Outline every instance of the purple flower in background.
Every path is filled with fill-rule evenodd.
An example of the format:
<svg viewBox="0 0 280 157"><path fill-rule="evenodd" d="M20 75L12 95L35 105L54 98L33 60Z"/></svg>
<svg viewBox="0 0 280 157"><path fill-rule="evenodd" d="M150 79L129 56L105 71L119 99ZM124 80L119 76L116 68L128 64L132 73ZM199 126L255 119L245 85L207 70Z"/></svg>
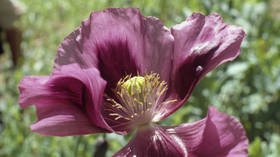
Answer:
<svg viewBox="0 0 280 157"><path fill-rule="evenodd" d="M88 19L83 21L81 26L65 38L59 47L53 71L50 76L27 76L20 83L20 105L24 108L32 104L36 107L38 120L30 129L44 135L63 136L114 132L120 134L126 134L136 129L136 134L126 146L114 155L116 156L161 157L241 157L247 156L248 141L242 126L235 118L219 112L213 107L209 108L207 116L199 121L171 127L161 126L157 123L174 112L186 102L197 82L210 71L222 63L232 60L238 56L240 51L240 46L245 34L241 28L225 24L217 13L205 16L196 12L183 22L168 29L156 17L143 17L138 10L129 8L127 9L107 9L101 12L93 12Z"/></svg>

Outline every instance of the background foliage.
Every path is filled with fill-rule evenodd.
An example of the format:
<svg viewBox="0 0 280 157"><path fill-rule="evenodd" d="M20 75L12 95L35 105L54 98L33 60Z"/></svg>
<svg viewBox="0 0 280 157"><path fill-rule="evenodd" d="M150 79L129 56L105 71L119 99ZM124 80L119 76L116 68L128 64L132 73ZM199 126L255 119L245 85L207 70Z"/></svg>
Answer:
<svg viewBox="0 0 280 157"><path fill-rule="evenodd" d="M71 137L46 137L30 132L28 126L35 121L34 109L21 110L17 102L18 96L17 84L24 75L46 75L50 73L57 47L64 37L76 28L83 19L87 18L91 11L99 10L109 7L138 7L144 14L159 17L167 26L171 26L182 21L193 12L202 12L206 14L217 12L221 14L226 22L242 26L246 31L247 37L242 46L241 56L235 61L222 66L211 73L199 83L190 99L186 105L162 123L174 125L199 119L205 115L209 104L215 104L220 110L236 116L245 126L250 142L250 157L280 157L280 45L280 11L279 0L179 0L175 1L163 0L144 0L140 1L124 0L120 1L106 0L91 0L87 1L67 0L22 0L26 5L27 9L18 24L24 32L24 38L23 47L25 58L23 65L15 70L10 69L11 64L8 53L0 57L0 157L17 156L27 157L31 156L48 157L69 157L80 156L91 157L97 143L102 140L102 135L94 135ZM111 133L105 137L109 142L109 149L106 156L110 156L126 143L126 138Z"/></svg>

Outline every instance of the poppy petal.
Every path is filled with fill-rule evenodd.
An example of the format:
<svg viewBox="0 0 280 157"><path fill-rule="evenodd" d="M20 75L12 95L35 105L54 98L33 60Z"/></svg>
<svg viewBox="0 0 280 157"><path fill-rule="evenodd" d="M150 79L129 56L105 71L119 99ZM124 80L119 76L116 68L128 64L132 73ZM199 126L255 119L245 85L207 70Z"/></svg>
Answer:
<svg viewBox="0 0 280 157"><path fill-rule="evenodd" d="M98 71L94 68L84 70L79 68L77 64L69 65L62 67L60 71L55 72L51 77L26 77L21 81L19 86L20 92L20 98L19 102L22 107L26 107L31 104L34 104L37 110L38 122L33 126L33 130L41 130L45 127L51 130L58 130L62 125L64 119L65 121L65 125L71 126L80 122L80 125L85 124L90 124L96 130L103 130L103 132L112 131L103 118L101 110L103 99L103 92L106 84L105 81L100 78ZM58 133L59 135L64 135L64 133ZM49 135L54 135L52 131ZM60 130L65 130L65 127Z"/></svg>
<svg viewBox="0 0 280 157"><path fill-rule="evenodd" d="M94 67L98 68L102 76L107 82L108 88L112 89L119 80L125 76L130 74L135 75L140 74L144 74L152 72L159 73L162 79L168 81L170 76L172 55L173 51L173 37L168 29L157 19L153 17L143 17L138 9L128 8L111 8L100 12L95 12L90 15L89 19L85 20L79 28L68 36L62 43L59 48L55 63L55 68L59 69L61 65L76 63L83 68Z"/></svg>
<svg viewBox="0 0 280 157"><path fill-rule="evenodd" d="M208 111L207 117L199 121L192 123L188 123L180 125L176 127L167 129L169 133L174 135L181 139L186 146L190 157L237 157L235 156L242 157L248 157L248 140L244 129L242 125L236 118L227 115L223 113L217 111L214 107L210 107Z"/></svg>
<svg viewBox="0 0 280 157"><path fill-rule="evenodd" d="M38 105L36 106L37 114L40 118L35 124L31 125L31 130L38 133L45 135L54 136L67 136L76 135L89 134L105 132L104 129L99 128L93 125L92 124L88 118L77 106L66 104L51 104L47 105Z"/></svg>
<svg viewBox="0 0 280 157"><path fill-rule="evenodd" d="M186 102L198 81L210 71L225 62L235 59L240 54L240 46L245 34L243 30L239 27L238 27L224 23L221 17L216 13L207 16L197 13L192 14L186 21L171 28L171 31L174 37L174 62L171 82L173 83L170 90L170 98L179 100L174 104L168 104L166 112L162 118L166 117L175 111Z"/></svg>

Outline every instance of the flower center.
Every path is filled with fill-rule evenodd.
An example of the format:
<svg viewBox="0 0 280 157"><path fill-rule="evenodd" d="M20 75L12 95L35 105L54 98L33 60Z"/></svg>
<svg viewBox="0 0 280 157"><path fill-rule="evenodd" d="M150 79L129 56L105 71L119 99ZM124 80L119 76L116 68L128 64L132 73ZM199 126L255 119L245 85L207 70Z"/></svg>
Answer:
<svg viewBox="0 0 280 157"><path fill-rule="evenodd" d="M138 76L130 77L132 76L127 76L119 81L114 92L117 98L113 99L109 98L108 97L107 102L109 102L110 107L110 111L109 115L113 117L115 121L121 119L129 121L130 125L137 126L148 125L152 122L156 122L155 118L157 114L161 111L162 106L167 103L174 102L174 100L170 101L164 101L164 96L167 89L167 84L165 81L161 81L158 74L152 73L153 74L148 74L144 76Z"/></svg>
<svg viewBox="0 0 280 157"><path fill-rule="evenodd" d="M135 76L131 78L130 78L124 82L123 82L122 86L124 87L122 88L126 88L128 93L131 95L133 95L137 93L141 93L142 89L141 91L141 86L143 86L145 82L145 78L141 76Z"/></svg>

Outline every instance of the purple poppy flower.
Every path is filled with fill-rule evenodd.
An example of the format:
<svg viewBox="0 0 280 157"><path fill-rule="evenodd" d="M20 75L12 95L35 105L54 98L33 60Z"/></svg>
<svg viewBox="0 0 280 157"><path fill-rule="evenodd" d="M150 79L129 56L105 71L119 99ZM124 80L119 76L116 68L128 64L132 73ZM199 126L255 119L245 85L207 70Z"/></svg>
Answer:
<svg viewBox="0 0 280 157"><path fill-rule="evenodd" d="M179 157L183 156L194 157L240 157L247 156L248 141L242 126L236 119L223 113L218 112L214 107L210 107L206 118L196 122L171 127L161 126L156 123L167 117L183 105L189 97L194 87L199 80L210 71L222 63L232 60L239 55L241 43L245 35L244 31L238 27L225 24L217 13L205 16L196 12L183 22L168 29L156 18L142 16L138 9L107 9L103 11L92 13L88 19L82 22L81 26L65 38L59 47L53 71L50 76L35 76L25 77L20 83L20 105L24 108L32 104L36 107L38 119L36 123L31 126L31 130L44 135L61 136L114 132L120 134L126 134L136 129L136 134L130 142L113 156L166 157Z"/></svg>

